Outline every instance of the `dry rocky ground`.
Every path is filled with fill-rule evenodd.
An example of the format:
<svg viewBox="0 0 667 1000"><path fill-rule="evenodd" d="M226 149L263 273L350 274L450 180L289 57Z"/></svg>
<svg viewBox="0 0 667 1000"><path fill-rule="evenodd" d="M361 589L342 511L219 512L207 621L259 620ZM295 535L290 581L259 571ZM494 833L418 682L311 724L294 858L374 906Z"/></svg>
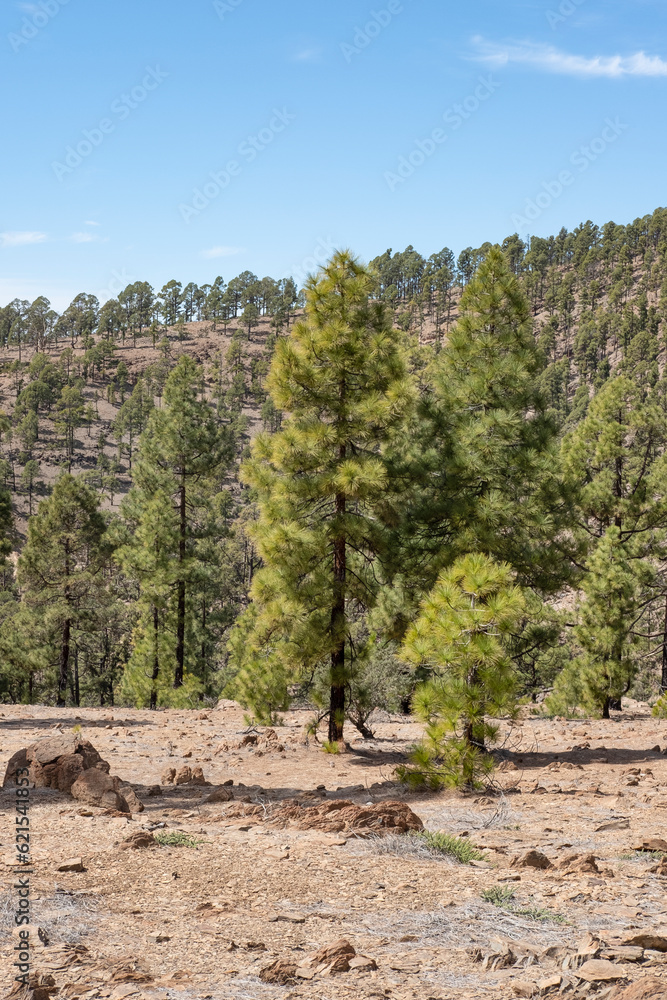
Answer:
<svg viewBox="0 0 667 1000"><path fill-rule="evenodd" d="M667 866L655 841L667 834L667 723L651 719L647 707L631 702L617 721L572 722L527 718L508 736L492 794L410 793L392 780L393 770L418 735L418 726L401 717L386 717L375 726L375 740L352 739L348 751L332 757L304 737L305 712L289 713L276 733L246 729L240 707L226 701L207 713L0 706L0 760L3 770L14 753L42 739L76 734L93 745L120 778L132 812L123 813L52 788L31 789L33 971L44 984L32 997L180 1000L336 998L508 998L516 996L586 996L651 1000L667 995ZM10 996L15 928L14 788L11 781L2 792L0 946L2 986ZM408 815L407 804L430 830L466 836L484 852L485 859L466 865L428 852L417 837L394 832L382 837L359 825L386 815ZM160 839L180 831L197 846L151 845L150 831ZM199 767L209 783L159 784L174 771L186 778ZM140 832L149 846L125 849L118 845ZM481 897L489 889L501 903L499 907ZM342 799L361 808L337 809Z"/></svg>

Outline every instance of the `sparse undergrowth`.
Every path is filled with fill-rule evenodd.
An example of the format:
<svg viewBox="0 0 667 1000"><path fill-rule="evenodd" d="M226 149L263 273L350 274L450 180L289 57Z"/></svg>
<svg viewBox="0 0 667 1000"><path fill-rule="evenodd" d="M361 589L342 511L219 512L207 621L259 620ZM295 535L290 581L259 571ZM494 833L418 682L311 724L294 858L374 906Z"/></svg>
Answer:
<svg viewBox="0 0 667 1000"><path fill-rule="evenodd" d="M197 848L203 841L179 831L159 831L153 834L155 839L161 846L180 846L192 848Z"/></svg>
<svg viewBox="0 0 667 1000"><path fill-rule="evenodd" d="M515 902L515 890L507 886L497 885L482 891L481 896L482 900L500 908L507 910L517 916L522 916L532 920L557 923L566 923L565 918L543 907L534 906L524 907L517 906Z"/></svg>
<svg viewBox="0 0 667 1000"><path fill-rule="evenodd" d="M664 851L634 850L619 855L619 860L628 861L634 861L636 860L654 862L655 861L660 861L667 856Z"/></svg>
<svg viewBox="0 0 667 1000"><path fill-rule="evenodd" d="M411 835L422 840L432 853L444 854L454 858L462 864L468 864L473 861L481 861L485 859L485 855L472 843L467 839L454 836L443 832L422 831Z"/></svg>

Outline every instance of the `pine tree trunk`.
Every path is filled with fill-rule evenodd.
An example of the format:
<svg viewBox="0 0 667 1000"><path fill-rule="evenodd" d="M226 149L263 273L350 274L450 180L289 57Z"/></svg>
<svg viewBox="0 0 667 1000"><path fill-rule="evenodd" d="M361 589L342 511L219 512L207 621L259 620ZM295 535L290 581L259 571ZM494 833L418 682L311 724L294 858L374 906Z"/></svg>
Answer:
<svg viewBox="0 0 667 1000"><path fill-rule="evenodd" d="M75 704L78 708L80 705L80 688L79 679L78 656L78 649L75 648L74 657L74 698Z"/></svg>
<svg viewBox="0 0 667 1000"><path fill-rule="evenodd" d="M346 621L345 591L346 573L346 540L341 528L341 533L334 539L334 563L333 567L334 587L334 600L331 616L331 632L337 643L331 654L331 680L329 718L329 742L343 741L345 704L345 643ZM344 494L336 494L335 506L337 519L342 519L346 511L346 498ZM345 446L340 449L340 459L345 459Z"/></svg>
<svg viewBox="0 0 667 1000"><path fill-rule="evenodd" d="M70 645L71 623L70 619L66 619L63 625L60 657L59 672L58 700L57 703L58 707L65 707L68 675L68 671L70 651Z"/></svg>
<svg viewBox="0 0 667 1000"><path fill-rule="evenodd" d="M186 552L186 502L185 467L181 470L180 503L179 548L179 562L180 578L177 585L178 589L176 664L174 687L178 688L183 685L184 671L185 647L186 601L186 592L184 576L184 567Z"/></svg>
<svg viewBox="0 0 667 1000"><path fill-rule="evenodd" d="M157 706L157 683L159 675L159 616L157 606L153 605L153 612L154 642L154 652L151 689L150 706L150 710L156 710Z"/></svg>
<svg viewBox="0 0 667 1000"><path fill-rule="evenodd" d="M59 672L58 698L57 703L58 707L64 707L66 703L66 696L70 651L71 621L69 617L63 622ZM70 575L69 556L69 548L67 542L65 548L65 561L64 570L65 580L68 581ZM69 585L67 582L64 589L65 602L69 607L70 597L70 590Z"/></svg>
<svg viewBox="0 0 667 1000"><path fill-rule="evenodd" d="M662 664L662 670L661 685L660 690L662 694L667 693L667 599L666 597L665 614L663 633Z"/></svg>

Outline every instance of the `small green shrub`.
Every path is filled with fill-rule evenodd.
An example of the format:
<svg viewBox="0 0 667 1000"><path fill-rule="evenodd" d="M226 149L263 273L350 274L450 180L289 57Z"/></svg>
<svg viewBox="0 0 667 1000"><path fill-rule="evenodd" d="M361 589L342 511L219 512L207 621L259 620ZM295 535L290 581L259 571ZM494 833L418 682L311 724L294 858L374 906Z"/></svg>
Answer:
<svg viewBox="0 0 667 1000"><path fill-rule="evenodd" d="M192 848L196 848L203 842L194 837L179 831L159 831L153 834L155 839L161 846L180 846Z"/></svg>
<svg viewBox="0 0 667 1000"><path fill-rule="evenodd" d="M421 831L412 835L418 838L430 849L436 852L449 855L463 864L468 864L472 861L479 860L484 860L485 856L475 845L465 838L460 838L441 832Z"/></svg>
<svg viewBox="0 0 667 1000"><path fill-rule="evenodd" d="M340 749L338 743L334 741L325 740L322 744L322 749L324 753L331 754L340 754Z"/></svg>
<svg viewBox="0 0 667 1000"><path fill-rule="evenodd" d="M498 885L482 891L481 897L484 901L503 908L510 908L510 905L514 899L515 891L513 888L506 886L498 886Z"/></svg>
<svg viewBox="0 0 667 1000"><path fill-rule="evenodd" d="M505 909L518 916L522 916L532 920L557 923L566 923L565 918L545 908L536 906L522 907L515 906L515 890L508 886L501 886L497 885L482 891L481 896L482 900L498 907Z"/></svg>

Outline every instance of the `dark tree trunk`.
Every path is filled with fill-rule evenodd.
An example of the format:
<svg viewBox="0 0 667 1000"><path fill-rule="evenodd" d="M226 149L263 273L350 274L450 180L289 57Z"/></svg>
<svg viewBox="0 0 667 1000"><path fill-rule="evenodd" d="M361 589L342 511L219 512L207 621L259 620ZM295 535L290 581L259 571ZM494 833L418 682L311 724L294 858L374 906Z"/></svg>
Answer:
<svg viewBox="0 0 667 1000"><path fill-rule="evenodd" d="M183 685L184 671L185 647L186 597L186 587L184 578L184 566L186 554L186 503L185 466L181 470L180 501L179 550L179 559L180 577L178 584L177 632L176 655L176 663L174 687L178 688Z"/></svg>
<svg viewBox="0 0 667 1000"><path fill-rule="evenodd" d="M608 698L605 701L603 708L602 717L603 719L608 720L610 719L610 711L612 699Z"/></svg>
<svg viewBox="0 0 667 1000"><path fill-rule="evenodd" d="M58 707L65 707L66 703L66 695L67 689L70 649L71 622L68 618L63 625L60 657L59 672L58 698L57 703Z"/></svg>
<svg viewBox="0 0 667 1000"><path fill-rule="evenodd" d="M78 708L80 705L80 688L79 679L78 656L78 649L75 648L74 659L74 698L75 704Z"/></svg>
<svg viewBox="0 0 667 1000"><path fill-rule="evenodd" d="M332 636L336 644L331 655L331 680L329 718L329 742L343 741L345 709L345 683L346 679L345 660L346 609L345 598L346 568L346 541L343 527L340 523L340 532L334 541L333 563L334 599L331 615L331 626ZM336 519L342 521L346 511L346 498L344 494L336 494ZM345 446L340 449L340 459L345 459Z"/></svg>
<svg viewBox="0 0 667 1000"><path fill-rule="evenodd" d="M157 683L159 675L159 615L157 606L153 605L154 651L150 704L150 710L156 710L157 706Z"/></svg>

